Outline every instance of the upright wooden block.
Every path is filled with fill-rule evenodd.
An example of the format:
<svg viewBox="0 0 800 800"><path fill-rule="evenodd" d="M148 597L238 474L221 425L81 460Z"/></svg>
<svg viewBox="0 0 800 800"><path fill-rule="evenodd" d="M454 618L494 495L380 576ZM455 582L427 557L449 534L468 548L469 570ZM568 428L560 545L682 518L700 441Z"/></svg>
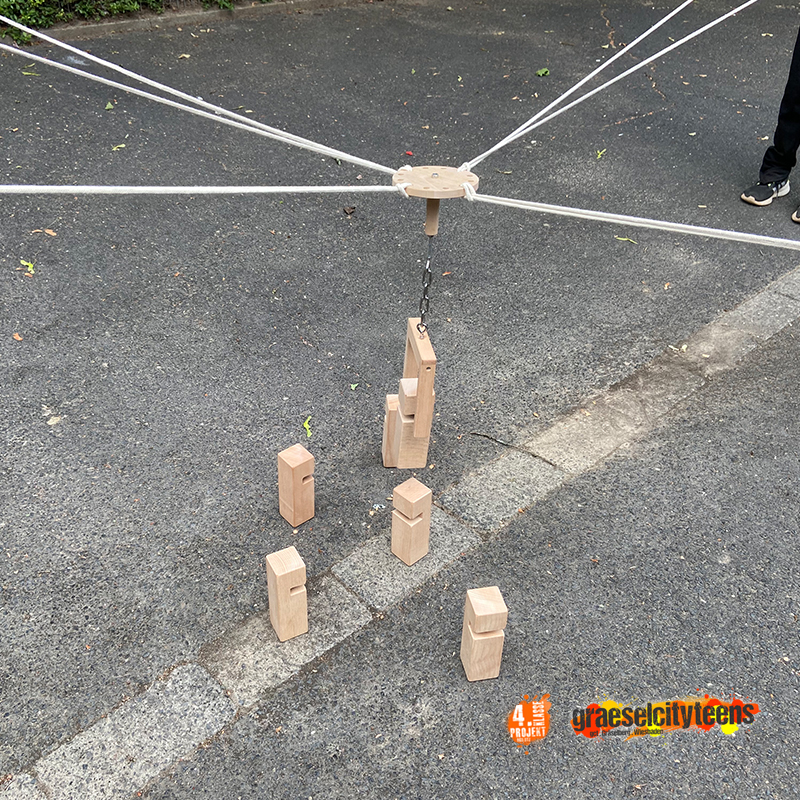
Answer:
<svg viewBox="0 0 800 800"><path fill-rule="evenodd" d="M392 411L392 416L387 426L389 430L387 437L389 456L388 462L384 461L385 466L394 466L401 469L423 468L426 464L430 437L415 437L414 432L414 417L410 417L403 414L398 407Z"/></svg>
<svg viewBox="0 0 800 800"><path fill-rule="evenodd" d="M296 548L292 546L268 555L266 559L270 621L281 642L308 632L306 580L306 567Z"/></svg>
<svg viewBox="0 0 800 800"><path fill-rule="evenodd" d="M313 473L315 464L313 456L299 443L278 454L279 512L292 526L296 527L312 518L315 512L314 483Z"/></svg>
<svg viewBox="0 0 800 800"><path fill-rule="evenodd" d="M432 491L416 479L411 478L395 488L393 495L392 532L391 551L406 564L410 566L429 552L429 542L432 496Z"/></svg>
<svg viewBox="0 0 800 800"><path fill-rule="evenodd" d="M474 681L495 678L499 675L504 641L504 629L507 623L508 610L498 586L467 590L463 625L460 656L468 681Z"/></svg>
<svg viewBox="0 0 800 800"><path fill-rule="evenodd" d="M397 449L395 445L396 433L396 427L398 423L399 402L398 395L386 395L382 450L382 460L385 467L398 467L398 456Z"/></svg>
<svg viewBox="0 0 800 800"><path fill-rule="evenodd" d="M415 378L404 378L400 380L398 397L399 407L401 411L404 415L413 417L416 413L417 401L417 390L418 380Z"/></svg>

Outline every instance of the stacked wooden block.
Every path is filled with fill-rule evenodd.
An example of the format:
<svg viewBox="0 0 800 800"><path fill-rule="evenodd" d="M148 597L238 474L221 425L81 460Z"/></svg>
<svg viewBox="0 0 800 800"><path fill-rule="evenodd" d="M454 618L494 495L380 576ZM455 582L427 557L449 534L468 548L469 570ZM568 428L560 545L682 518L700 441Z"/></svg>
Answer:
<svg viewBox="0 0 800 800"><path fill-rule="evenodd" d="M435 397L434 383L437 360L427 333L420 333L417 328L420 318L409 318L407 323L406 346L403 374L397 394L386 395L382 453L384 466L405 469L422 468L426 466L433 416Z"/></svg>

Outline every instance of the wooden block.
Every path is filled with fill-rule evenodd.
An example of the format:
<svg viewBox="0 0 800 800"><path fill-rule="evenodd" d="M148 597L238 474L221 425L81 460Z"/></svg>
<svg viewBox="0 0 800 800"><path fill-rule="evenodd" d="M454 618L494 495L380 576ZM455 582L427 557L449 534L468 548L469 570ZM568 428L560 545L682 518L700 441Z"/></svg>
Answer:
<svg viewBox="0 0 800 800"><path fill-rule="evenodd" d="M473 681L495 678L499 676L504 640L504 628L507 622L508 610L498 586L468 590L465 605L460 657L468 680Z"/></svg>
<svg viewBox="0 0 800 800"><path fill-rule="evenodd" d="M403 376L398 395L387 395L384 423L382 454L384 466L405 469L417 469L426 467L435 400L434 381L435 377L436 357L427 334L420 334L416 327L420 318L409 318L407 324L406 347Z"/></svg>
<svg viewBox="0 0 800 800"><path fill-rule="evenodd" d="M279 453L278 459L279 502L280 513L292 526L296 527L312 518L315 512L314 481L313 475L315 462L313 456L299 443Z"/></svg>
<svg viewBox="0 0 800 800"><path fill-rule="evenodd" d="M280 641L285 641L308 632L306 580L306 567L296 548L292 546L268 555L266 559L270 621Z"/></svg>
<svg viewBox="0 0 800 800"><path fill-rule="evenodd" d="M410 566L423 557L429 552L429 543L432 497L432 491L416 479L412 478L395 488L393 495L392 532L391 551L406 564Z"/></svg>
<svg viewBox="0 0 800 800"><path fill-rule="evenodd" d="M382 459L385 467L397 467L398 454L395 451L395 440L396 436L395 429L398 419L397 414L399 406L398 399L398 395L386 395L382 450Z"/></svg>
<svg viewBox="0 0 800 800"><path fill-rule="evenodd" d="M417 438L414 434L414 418L403 415L399 408L394 412L395 420L392 424L393 428L394 438L391 446L393 455L396 460L396 467L400 469L423 469L427 464L427 459L429 444L429 436L422 438Z"/></svg>
<svg viewBox="0 0 800 800"><path fill-rule="evenodd" d="M398 397L399 401L399 407L402 413L407 416L414 416L416 412L417 402L417 386L418 382L416 378L404 378L400 380Z"/></svg>
<svg viewBox="0 0 800 800"><path fill-rule="evenodd" d="M507 622L508 610L498 586L480 588L468 590L465 606L465 619L476 633L483 633L505 629Z"/></svg>
<svg viewBox="0 0 800 800"><path fill-rule="evenodd" d="M429 437L433 418L435 373L437 360L427 333L421 335L416 327L421 318L409 318L407 322L406 349L403 374L403 378L417 378L417 403L414 416L416 437Z"/></svg>

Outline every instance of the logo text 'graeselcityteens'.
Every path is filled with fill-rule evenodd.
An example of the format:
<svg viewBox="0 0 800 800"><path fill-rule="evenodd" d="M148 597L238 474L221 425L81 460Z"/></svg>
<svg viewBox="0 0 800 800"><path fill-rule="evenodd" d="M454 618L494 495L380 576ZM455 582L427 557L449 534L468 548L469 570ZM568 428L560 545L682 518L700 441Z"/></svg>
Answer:
<svg viewBox="0 0 800 800"><path fill-rule="evenodd" d="M710 731L716 724L724 734L732 734L742 725L750 725L760 710L758 704L737 699L726 701L706 695L702 698L690 698L649 703L644 706L621 705L613 701L607 701L600 704L591 704L584 708L575 709L572 714L572 726L575 733L590 738L612 736L624 736L628 738L646 735L660 735L680 730Z"/></svg>

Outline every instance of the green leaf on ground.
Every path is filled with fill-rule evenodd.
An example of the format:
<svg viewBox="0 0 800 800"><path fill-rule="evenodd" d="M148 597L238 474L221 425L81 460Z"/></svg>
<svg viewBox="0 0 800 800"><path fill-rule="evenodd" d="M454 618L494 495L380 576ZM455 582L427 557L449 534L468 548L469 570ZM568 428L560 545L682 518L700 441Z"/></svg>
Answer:
<svg viewBox="0 0 800 800"><path fill-rule="evenodd" d="M113 110L114 107L112 103L110 101L106 103L105 109L106 111L111 110Z"/></svg>
<svg viewBox="0 0 800 800"><path fill-rule="evenodd" d="M636 241L626 237L622 237L616 236L614 238L622 242L629 242L635 244L639 244Z"/></svg>
<svg viewBox="0 0 800 800"><path fill-rule="evenodd" d="M311 438L312 434L310 426L310 422L311 416L310 416L308 417L307 417L303 424L304 429L306 430L307 438Z"/></svg>
<svg viewBox="0 0 800 800"><path fill-rule="evenodd" d="M537 70L535 74L539 77L544 77L549 75L549 69L547 68L542 68L538 70Z"/></svg>

